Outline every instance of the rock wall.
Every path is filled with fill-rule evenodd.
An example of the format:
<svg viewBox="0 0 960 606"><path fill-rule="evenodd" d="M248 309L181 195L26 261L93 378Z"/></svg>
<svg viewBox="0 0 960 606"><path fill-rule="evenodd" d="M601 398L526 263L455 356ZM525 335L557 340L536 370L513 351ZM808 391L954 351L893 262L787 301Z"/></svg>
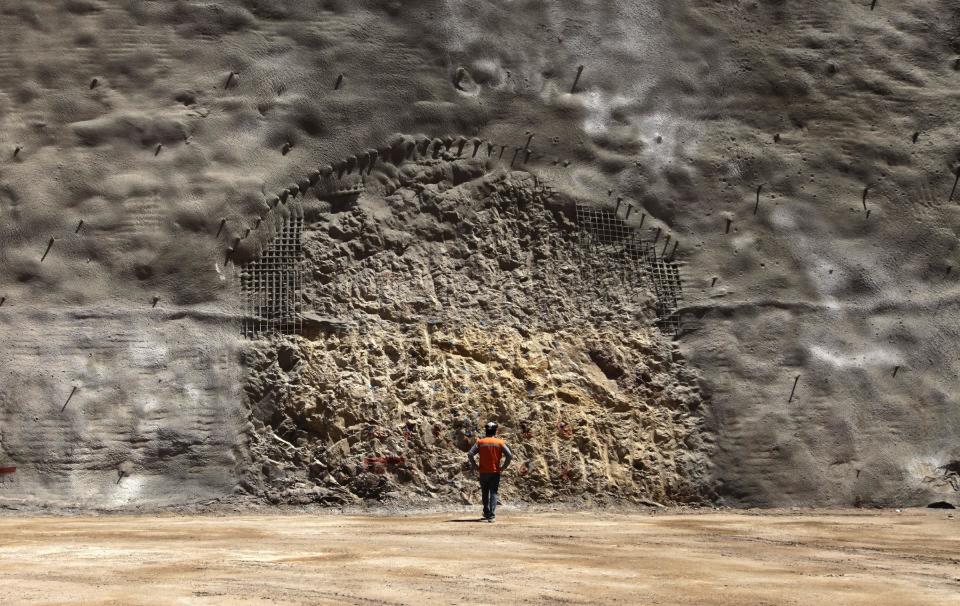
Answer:
<svg viewBox="0 0 960 606"><path fill-rule="evenodd" d="M273 196L311 179L314 171L386 143L393 132L475 135L495 144L497 166L508 169L519 147L534 153L516 160L568 198L612 206L618 196L635 205L630 225L678 239L687 299L679 350L702 377L706 429L717 437L708 481L726 503L750 505L920 504L957 495L957 268L956 121L960 7L950 0L857 2L737 0L538 1L224 0L30 0L0 5L0 334L0 468L18 467L16 474L0 474L0 499L100 503L186 500L227 494L245 478L253 491L268 491L248 469L246 445L232 453L235 432L247 435L235 264L254 257L270 236ZM158 490L116 492L141 474L158 481ZM370 183L395 179L380 159ZM435 328L453 339L467 339L448 323ZM313 295L320 314L342 316ZM444 298L443 275L426 283ZM202 350L205 363L189 364L189 352ZM159 392L161 406L139 410Z"/></svg>
<svg viewBox="0 0 960 606"><path fill-rule="evenodd" d="M698 502L708 498L706 455L711 437L704 435L697 380L672 343L655 328L649 281L620 260L595 255L578 245L571 200L555 193L527 172L488 171L487 159L457 159L453 150L404 164L388 178L387 195L365 194L345 208L307 195L303 212L307 215L305 299L310 307L305 337L256 344L247 358L250 373L246 388L254 418L249 431L251 465L244 475L243 487L274 502L340 503L366 499L408 502L477 501L477 490L464 458L487 420L496 420L517 458L503 492L507 501L650 502Z"/></svg>

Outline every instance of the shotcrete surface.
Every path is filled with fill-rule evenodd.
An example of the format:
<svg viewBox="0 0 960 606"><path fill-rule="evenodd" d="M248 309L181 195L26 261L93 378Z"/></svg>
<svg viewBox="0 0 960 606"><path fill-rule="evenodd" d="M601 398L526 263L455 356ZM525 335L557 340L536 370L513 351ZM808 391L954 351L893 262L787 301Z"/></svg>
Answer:
<svg viewBox="0 0 960 606"><path fill-rule="evenodd" d="M19 469L0 489L0 501L100 506L185 502L243 491L248 424L237 285L227 251L237 245L235 260L251 257L269 236L256 228L272 196L320 167L386 144L394 133L476 137L497 145L496 170L506 170L525 144L533 153L517 162L569 197L611 207L618 196L634 205L631 226L678 240L687 296L679 353L699 376L703 433L716 436L702 481L726 504L831 506L920 504L956 499L960 488L958 316L959 208L956 197L960 6L953 0L856 1L712 0L557 1L207 0L35 0L0 4L0 466Z"/></svg>

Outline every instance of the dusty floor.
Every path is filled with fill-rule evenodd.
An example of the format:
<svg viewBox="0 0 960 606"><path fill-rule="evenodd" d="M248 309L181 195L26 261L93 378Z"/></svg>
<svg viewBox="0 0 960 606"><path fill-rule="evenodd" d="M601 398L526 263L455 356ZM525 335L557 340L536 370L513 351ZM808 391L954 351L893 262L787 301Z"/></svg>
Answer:
<svg viewBox="0 0 960 606"><path fill-rule="evenodd" d="M503 512L497 524L475 523L464 513L387 517L355 517L328 515L198 517L0 518L0 603L169 604L676 604L960 604L960 520L943 511L815 513L602 514L598 513L539 514Z"/></svg>

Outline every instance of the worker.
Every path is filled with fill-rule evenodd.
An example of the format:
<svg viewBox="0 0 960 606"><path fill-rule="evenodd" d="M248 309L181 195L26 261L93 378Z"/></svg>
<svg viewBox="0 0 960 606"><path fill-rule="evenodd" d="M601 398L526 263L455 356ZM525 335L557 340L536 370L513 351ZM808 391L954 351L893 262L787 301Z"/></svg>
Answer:
<svg viewBox="0 0 960 606"><path fill-rule="evenodd" d="M495 437L498 429L498 423L490 421L485 427L485 437L478 440L468 453L468 458L471 468L479 471L479 480L481 489L483 506L483 518L490 522L494 522L501 473L508 467L513 457L512 452L503 440ZM474 457L479 453L479 469Z"/></svg>

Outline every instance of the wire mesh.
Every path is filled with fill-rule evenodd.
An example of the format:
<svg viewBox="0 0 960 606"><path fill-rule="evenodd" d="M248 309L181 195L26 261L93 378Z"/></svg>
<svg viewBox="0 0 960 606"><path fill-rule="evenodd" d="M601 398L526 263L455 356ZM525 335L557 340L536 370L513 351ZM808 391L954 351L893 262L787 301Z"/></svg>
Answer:
<svg viewBox="0 0 960 606"><path fill-rule="evenodd" d="M579 243L584 250L592 254L617 257L629 261L630 266L641 271L652 283L657 301L656 308L658 323L666 330L678 337L681 330L681 318L677 312L682 302L682 280L678 264L662 256L658 256L654 242L640 237L629 224L618 216L615 210L577 205L576 210Z"/></svg>
<svg viewBox="0 0 960 606"><path fill-rule="evenodd" d="M251 340L274 334L300 334L302 330L301 302L303 254L302 240L303 216L292 207L290 214L280 223L277 234L258 258L243 265L240 272L241 295L244 307L242 334Z"/></svg>

